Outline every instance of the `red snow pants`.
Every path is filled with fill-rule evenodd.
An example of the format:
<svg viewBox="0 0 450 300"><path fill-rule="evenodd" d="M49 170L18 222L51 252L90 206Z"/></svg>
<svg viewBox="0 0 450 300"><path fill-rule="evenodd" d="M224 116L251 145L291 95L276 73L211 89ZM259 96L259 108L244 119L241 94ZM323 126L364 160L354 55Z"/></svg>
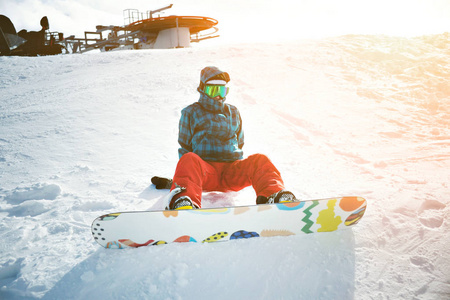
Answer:
<svg viewBox="0 0 450 300"><path fill-rule="evenodd" d="M257 196L263 196L267 197L283 189L284 185L280 173L272 163L268 157L262 154L254 154L245 159L232 162L217 162L205 161L192 151L183 155L178 162L175 173L173 177L173 184L171 190L175 189L175 183L187 189L182 192L174 196L174 200L182 196L189 196L196 206L201 208L202 191L218 191L222 192L231 191L238 191L249 186L253 187Z"/></svg>

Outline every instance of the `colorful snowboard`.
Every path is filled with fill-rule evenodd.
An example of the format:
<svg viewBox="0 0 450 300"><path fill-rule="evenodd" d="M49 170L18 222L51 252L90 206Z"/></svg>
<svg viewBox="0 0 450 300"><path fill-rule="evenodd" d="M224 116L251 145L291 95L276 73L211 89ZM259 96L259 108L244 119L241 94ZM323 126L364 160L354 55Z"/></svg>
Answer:
<svg viewBox="0 0 450 300"><path fill-rule="evenodd" d="M137 247L175 242L212 242L255 237L285 236L308 233L334 231L354 225L363 217L366 207L366 200L360 197L337 198L286 203L282 204L269 204L218 208L183 210L127 212L107 214L95 219L92 225L92 234L95 240L102 246L106 248L118 248Z"/></svg>

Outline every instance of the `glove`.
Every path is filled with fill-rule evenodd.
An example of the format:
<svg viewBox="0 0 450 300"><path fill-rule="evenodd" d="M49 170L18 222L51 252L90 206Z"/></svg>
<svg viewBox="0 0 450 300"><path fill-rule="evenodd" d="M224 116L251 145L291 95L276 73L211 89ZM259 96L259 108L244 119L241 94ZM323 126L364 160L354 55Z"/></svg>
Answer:
<svg viewBox="0 0 450 300"><path fill-rule="evenodd" d="M155 176L151 178L151 182L155 185L156 189L170 189L172 185L172 179Z"/></svg>

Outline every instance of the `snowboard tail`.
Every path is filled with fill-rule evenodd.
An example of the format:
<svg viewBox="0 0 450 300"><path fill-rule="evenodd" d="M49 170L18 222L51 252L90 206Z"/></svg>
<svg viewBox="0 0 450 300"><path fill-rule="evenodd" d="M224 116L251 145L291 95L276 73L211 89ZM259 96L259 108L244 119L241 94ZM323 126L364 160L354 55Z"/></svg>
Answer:
<svg viewBox="0 0 450 300"><path fill-rule="evenodd" d="M96 242L106 248L134 248L151 245L165 244L175 242L197 242L206 243L259 237L285 236L321 232L328 232L343 229L358 223L364 215L367 204L366 199L359 197L342 197L307 201L257 205L201 209L127 212L107 214L99 217L92 223L92 234Z"/></svg>

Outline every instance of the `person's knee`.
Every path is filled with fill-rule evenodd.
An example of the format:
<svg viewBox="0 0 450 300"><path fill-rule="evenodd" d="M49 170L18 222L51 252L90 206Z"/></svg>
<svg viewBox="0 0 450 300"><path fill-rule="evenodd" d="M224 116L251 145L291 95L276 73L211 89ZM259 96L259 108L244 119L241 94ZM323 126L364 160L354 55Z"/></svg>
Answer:
<svg viewBox="0 0 450 300"><path fill-rule="evenodd" d="M252 160L255 164L264 164L268 162L271 162L269 158L264 154L263 154L257 153L259 154L254 154L249 156L248 158Z"/></svg>
<svg viewBox="0 0 450 300"><path fill-rule="evenodd" d="M180 162L191 161L201 161L202 159L196 154L192 152L189 152L185 154L180 158Z"/></svg>

